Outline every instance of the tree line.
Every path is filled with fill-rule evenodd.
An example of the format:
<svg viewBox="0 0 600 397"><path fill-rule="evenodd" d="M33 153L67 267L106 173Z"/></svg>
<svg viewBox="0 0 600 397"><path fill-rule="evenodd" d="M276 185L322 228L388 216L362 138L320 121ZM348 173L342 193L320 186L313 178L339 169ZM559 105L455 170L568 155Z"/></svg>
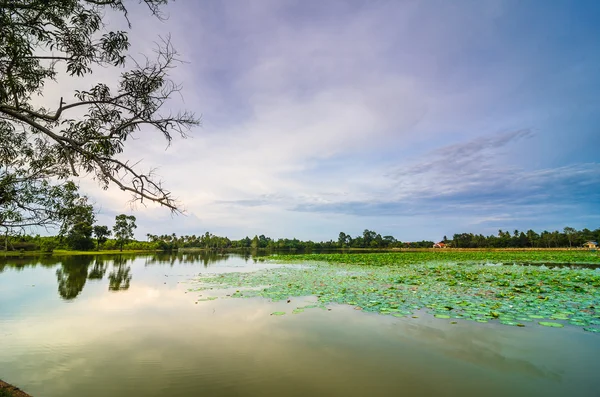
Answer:
<svg viewBox="0 0 600 397"><path fill-rule="evenodd" d="M593 241L596 242L600 241L600 227L594 230L590 230L586 228L580 230L570 227L564 227L562 232L557 230L553 231L549 231L545 230L540 233L531 230L524 231L514 230L512 233L508 231L499 230L497 235L485 236L481 234L466 233L454 234L452 240L448 240L446 237L441 241L453 247L458 248L564 248L581 247L587 242Z"/></svg>
<svg viewBox="0 0 600 397"><path fill-rule="evenodd" d="M146 234L147 241L138 241L133 238L136 220L134 216L123 214L116 216L115 224L111 230L106 226L93 224L95 218L89 205L85 204L73 211L74 216L62 227L58 236L46 237L23 235L6 237L10 240L9 249L52 251L57 248L77 250L124 250L139 250L174 251L182 249L229 250L242 249L255 250L310 251L348 249L392 249L433 248L434 241L425 240L413 242L403 242L390 235L383 236L375 231L365 229L361 235L353 236L340 231L337 240L319 241L282 238L274 239L261 234L236 240L206 232L198 235L178 235L174 233L158 235ZM515 230L511 233L507 231L499 230L497 235L485 236L481 234L465 233L454 234L452 240L444 236L440 242L451 248L570 248L583 246L587 241L600 241L600 228L593 230L586 229L578 230L567 226L561 231L544 231L540 233L530 230L523 232Z"/></svg>
<svg viewBox="0 0 600 397"><path fill-rule="evenodd" d="M256 235L252 238L247 236L238 240L232 240L227 237L216 236L209 232L199 235L190 235L178 236L174 233L170 235L161 235L147 234L148 241L155 244L161 250L175 250L181 248L226 249L254 249L307 251L325 249L364 248L382 249L399 248L429 248L433 245L433 241L402 242L391 236L382 236L377 232L365 229L363 234L354 237L343 232L340 233L337 240L332 240L316 242L311 240L304 241L296 238L289 239L285 238L275 239L262 235Z"/></svg>
<svg viewBox="0 0 600 397"><path fill-rule="evenodd" d="M137 227L135 216L123 214L117 215L112 229L105 225L94 224L96 220L92 204L87 203L87 197L79 197L76 204L64 209L65 213L58 235L45 237L38 235L32 236L25 234L13 235L6 232L4 236L4 249L28 251L37 250L48 253L52 252L56 249L63 249L79 251L85 251L105 249L118 249L123 252L124 247L134 239L134 231ZM112 235L114 239L108 239Z"/></svg>

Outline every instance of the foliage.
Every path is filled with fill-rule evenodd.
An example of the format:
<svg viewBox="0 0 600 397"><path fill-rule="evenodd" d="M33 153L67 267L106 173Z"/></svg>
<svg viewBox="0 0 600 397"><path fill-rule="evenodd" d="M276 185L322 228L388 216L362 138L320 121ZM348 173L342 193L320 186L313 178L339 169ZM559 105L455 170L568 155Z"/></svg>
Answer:
<svg viewBox="0 0 600 397"><path fill-rule="evenodd" d="M133 238L133 230L138 227L135 223L136 219L135 216L128 216L124 214L116 215L116 220L115 224L113 228L114 234L121 251L123 250L123 246L131 239Z"/></svg>
<svg viewBox="0 0 600 397"><path fill-rule="evenodd" d="M483 264L478 260L458 264L447 261L421 261L420 252L404 256L381 254L359 255L326 255L290 256L278 261L300 263L300 266L287 266L252 272L221 274L217 276L203 275L196 279L201 287L192 291L220 288L235 288L234 298L261 296L275 300L282 300L300 296L317 296L320 308L329 303L352 304L356 309L401 317L412 315L423 309L440 319L460 319L481 322L496 321L504 325L528 326L535 321L546 319L554 321L540 321L541 325L557 327L565 323L593 332L600 330L600 274L597 270L562 267L512 265L508 266ZM320 259L335 264L311 263L306 259ZM510 262L519 261L514 256Z"/></svg>
<svg viewBox="0 0 600 397"><path fill-rule="evenodd" d="M491 264L506 264L523 263L550 264L554 263L569 264L600 264L600 257L597 252L583 251L545 251L541 250L535 251L470 251L436 250L435 251L417 252L364 253L354 253L317 254L297 255L286 257L286 260L303 261L320 261L332 263L374 266L381 266L385 265L398 266L413 264L433 262L454 263L459 264L468 263Z"/></svg>
<svg viewBox="0 0 600 397"><path fill-rule="evenodd" d="M484 236L480 234L465 233L455 234L452 240L448 241L452 247L459 248L557 248L564 247L581 246L588 241L596 241L600 240L600 228L593 231L585 228L581 230L577 230L571 227L565 227L562 233L558 231L549 232L545 230L539 234L531 229L526 232L514 230L512 234L507 231L499 230L497 235Z"/></svg>
<svg viewBox="0 0 600 397"><path fill-rule="evenodd" d="M13 156L19 156L21 150L27 152L27 148L11 148L18 152L7 153L7 142L0 127L0 227L4 229L6 235L13 235L27 230L32 227L54 227L60 224L64 219L65 214L64 209L72 206L79 197L76 184L70 182L52 183L48 180L49 176L49 170L29 170L21 168L21 160L15 160Z"/></svg>
<svg viewBox="0 0 600 397"><path fill-rule="evenodd" d="M110 235L111 235L111 230L109 230L108 226L105 226L97 225L93 227L93 233L97 240L97 250L101 250L100 249L101 244L105 243Z"/></svg>
<svg viewBox="0 0 600 397"><path fill-rule="evenodd" d="M95 219L93 206L88 203L86 196L75 199L73 205L62 209L64 219L60 234L66 236L66 241L69 248L75 250L86 250L93 249L94 245L92 238L93 226Z"/></svg>
<svg viewBox="0 0 600 397"><path fill-rule="evenodd" d="M52 253L57 246L57 242L53 239L44 239L40 244L40 248L38 249L44 253Z"/></svg>
<svg viewBox="0 0 600 397"><path fill-rule="evenodd" d="M145 57L142 63L127 57L130 45L126 31L109 31L104 19L109 10L128 17L123 0L0 0L0 159L0 189L3 207L0 213L0 224L14 228L33 223L43 225L51 219L43 211L52 210L60 183L54 186L50 181L54 176L60 180L82 174L92 174L104 189L113 185L132 194L134 200L151 200L176 211L176 202L151 172L143 173L128 161L117 159L124 150L125 141L141 129L154 128L170 142L174 133L185 137L189 128L198 124L199 120L188 111L171 114L165 105L172 96L180 91L180 86L170 80L168 74L177 61L177 54L167 37L157 47L155 61ZM72 91L68 98L52 98L56 105L49 109L38 105L40 96L46 93L43 88L49 81L60 81L62 88L78 84L96 68L114 69L123 68L119 80L112 86L107 82L99 82L85 89ZM152 14L161 17L160 10L167 0L142 0Z"/></svg>
<svg viewBox="0 0 600 397"><path fill-rule="evenodd" d="M433 241L402 242L391 236L382 236L377 232L365 229L362 235L354 237L341 231L336 241L331 240L318 242L300 240L296 238L290 239L273 239L264 235L257 235L252 238L246 237L239 240L232 240L226 237L217 236L207 232L200 235L190 235L178 236L174 233L161 235L147 234L148 240L157 244L157 248L167 251L175 250L179 248L230 249L241 248L275 250L287 250L293 252L305 252L336 249L379 249L383 250L396 248L409 249L432 248ZM443 242L454 248L562 248L573 246L581 246L587 241L600 241L600 229L593 230L585 229L579 231L572 228L566 227L564 233L543 231L540 235L530 229L526 234L515 230L512 235L508 232L500 231L498 236L492 235L487 237L470 233L455 234L453 239L443 238Z"/></svg>

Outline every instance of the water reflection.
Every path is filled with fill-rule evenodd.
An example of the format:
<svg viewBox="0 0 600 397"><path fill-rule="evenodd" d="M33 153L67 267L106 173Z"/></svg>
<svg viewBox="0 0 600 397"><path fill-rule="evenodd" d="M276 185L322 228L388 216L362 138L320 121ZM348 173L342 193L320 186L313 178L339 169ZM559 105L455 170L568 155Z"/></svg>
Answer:
<svg viewBox="0 0 600 397"><path fill-rule="evenodd" d="M227 260L232 255L236 255L230 253L214 251L195 251L185 252L179 251L181 252L169 253L159 253L146 257L145 264L149 266L152 265L165 265L174 266L180 264L202 264L206 267L215 263Z"/></svg>
<svg viewBox="0 0 600 397"><path fill-rule="evenodd" d="M176 252L162 252L142 254L91 255L61 256L5 257L0 258L0 274L8 269L20 271L29 268L41 267L48 268L57 268L55 274L59 296L65 300L71 301L81 295L87 280L100 281L104 279L108 271L108 291L122 291L130 289L133 277L133 272L130 264L135 260L138 265L143 263L143 267L166 266L171 268L182 265L196 267L201 266L205 269L215 265L219 266L226 262L233 267L263 262L265 257L275 254L279 256L284 255L290 255L290 252L274 252L251 250L231 252L221 251L180 250ZM566 264L552 264L547 267L559 268L566 267L574 268L597 267L593 266ZM526 266L539 266L544 264L525 263ZM232 259L236 260L237 265L231 265Z"/></svg>
<svg viewBox="0 0 600 397"><path fill-rule="evenodd" d="M99 256L94 259L94 263L92 268L89 272L88 277L88 279L93 280L102 280L106 272L108 265L105 259Z"/></svg>
<svg viewBox="0 0 600 397"><path fill-rule="evenodd" d="M172 267L180 265L202 265L205 269L218 263L225 262L232 258L243 258L245 262L252 261L256 263L260 258L269 254L254 252L231 253L211 251L192 251L188 252L139 254L56 256L12 257L0 258L0 273L8 269L21 271L27 268L43 267L48 268L57 268L55 272L57 283L57 290L60 297L65 300L70 301L80 296L88 280L99 281L103 280L108 273L108 291L124 291L130 288L133 277L133 272L131 266L134 260L143 262L145 267L158 265Z"/></svg>
<svg viewBox="0 0 600 397"><path fill-rule="evenodd" d="M88 268L93 260L93 258L87 257L67 257L62 260L60 268L56 272L59 294L63 299L68 300L76 298L82 291L86 283L88 276Z"/></svg>
<svg viewBox="0 0 600 397"><path fill-rule="evenodd" d="M120 256L113 260L113 268L109 276L109 290L114 291L122 290L126 290L130 288L131 274L131 267L127 263L130 259Z"/></svg>

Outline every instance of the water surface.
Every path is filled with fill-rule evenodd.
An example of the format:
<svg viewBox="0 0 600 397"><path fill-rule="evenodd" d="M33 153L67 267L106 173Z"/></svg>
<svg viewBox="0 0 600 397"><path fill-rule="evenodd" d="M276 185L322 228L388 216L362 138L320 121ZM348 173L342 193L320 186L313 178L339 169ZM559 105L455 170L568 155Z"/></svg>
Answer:
<svg viewBox="0 0 600 397"><path fill-rule="evenodd" d="M390 395L489 396L597 396L600 384L596 369L600 352L600 337L575 328L513 327L459 321L456 325L424 315L417 318L399 318L359 312L348 306L332 305L329 310L312 309L298 315L270 316L273 311L288 311L313 300L308 297L273 303L263 299L227 299L224 292L214 292L224 298L196 303L199 292L188 292L187 280L200 273L251 271L274 265L256 260L249 256L188 254L179 256L163 255L46 258L42 260L12 259L0 263L0 378L17 385L36 397L107 396L117 397L158 396L386 396Z"/></svg>

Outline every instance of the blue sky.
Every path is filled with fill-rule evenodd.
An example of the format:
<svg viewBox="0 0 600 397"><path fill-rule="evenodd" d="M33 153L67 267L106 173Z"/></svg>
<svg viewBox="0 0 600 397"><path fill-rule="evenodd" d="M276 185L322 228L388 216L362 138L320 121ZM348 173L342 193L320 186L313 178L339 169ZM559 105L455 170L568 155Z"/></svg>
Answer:
<svg viewBox="0 0 600 397"><path fill-rule="evenodd" d="M406 241L435 240L461 232L496 233L498 229L561 229L565 226L597 228L600 224L600 3L594 1L412 1L232 1L175 2L168 5L169 20L161 24L139 7L133 12L132 53L147 52L156 36L169 33L184 62L173 71L173 78L184 85L183 102L173 101L173 107L183 106L203 116L203 126L194 130L188 140L176 139L168 149L160 134L142 131L126 150L127 158L141 161L141 169L157 166L159 175L185 206L186 216L174 216L153 206L129 208L127 195L113 189L104 192L86 179L80 184L101 209L100 223L112 224L115 213L132 212L138 219L138 237L151 233L199 234L205 231L237 238L258 234L319 240L336 239L340 231L356 235L366 228Z"/></svg>

